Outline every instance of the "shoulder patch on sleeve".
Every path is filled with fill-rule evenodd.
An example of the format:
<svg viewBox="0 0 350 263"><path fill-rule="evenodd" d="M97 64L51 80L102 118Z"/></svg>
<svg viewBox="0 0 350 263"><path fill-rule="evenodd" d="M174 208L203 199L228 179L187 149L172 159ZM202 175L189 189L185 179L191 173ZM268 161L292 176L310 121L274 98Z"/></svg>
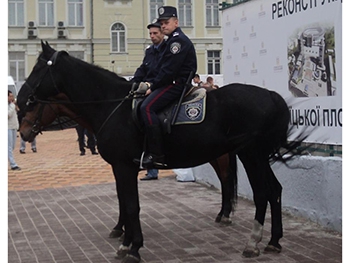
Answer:
<svg viewBox="0 0 350 263"><path fill-rule="evenodd" d="M179 42L175 42L170 45L170 50L172 54L176 54L180 52L181 50L181 44Z"/></svg>

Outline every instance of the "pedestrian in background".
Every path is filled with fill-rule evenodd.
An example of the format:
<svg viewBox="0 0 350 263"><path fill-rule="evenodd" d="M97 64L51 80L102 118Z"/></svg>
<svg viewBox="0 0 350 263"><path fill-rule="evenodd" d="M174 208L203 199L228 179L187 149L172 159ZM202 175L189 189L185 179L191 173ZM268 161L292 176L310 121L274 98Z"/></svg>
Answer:
<svg viewBox="0 0 350 263"><path fill-rule="evenodd" d="M200 87L204 84L203 81L200 80L200 78L199 74L195 74L193 80L194 83L197 84L197 87Z"/></svg>
<svg viewBox="0 0 350 263"><path fill-rule="evenodd" d="M15 147L17 135L17 131L19 127L19 123L18 122L16 106L14 102L14 98L13 94L9 89L8 92L8 159L10 164L11 170L21 170L19 166L17 164L15 160L13 155L13 151Z"/></svg>
<svg viewBox="0 0 350 263"><path fill-rule="evenodd" d="M78 136L78 138L80 154L81 156L85 155L85 146L86 148L85 141L85 134L87 138L87 148L89 148L91 152L92 155L96 155L98 154L96 151L96 140L94 134L87 130L87 129L80 125L78 125L77 124L76 129Z"/></svg>
<svg viewBox="0 0 350 263"><path fill-rule="evenodd" d="M26 142L21 138L20 146L20 150L19 150L21 154L25 154L26 144ZM36 143L36 138L34 138L34 139L31 143L31 150L35 153L37 152Z"/></svg>

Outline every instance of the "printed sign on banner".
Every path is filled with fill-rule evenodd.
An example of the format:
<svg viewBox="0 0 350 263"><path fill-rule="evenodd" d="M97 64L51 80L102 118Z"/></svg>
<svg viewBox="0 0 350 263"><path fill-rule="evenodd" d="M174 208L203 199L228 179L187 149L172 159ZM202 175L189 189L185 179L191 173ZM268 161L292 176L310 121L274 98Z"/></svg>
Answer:
<svg viewBox="0 0 350 263"><path fill-rule="evenodd" d="M223 34L224 84L237 82L255 85L276 91L284 97L290 108L291 122L300 132L306 128L313 129L312 135L308 138L309 142L336 144L342 144L342 73L341 69L342 61L342 0L302 0L298 1L286 0L277 1L267 0L252 0L224 10L222 18Z"/></svg>

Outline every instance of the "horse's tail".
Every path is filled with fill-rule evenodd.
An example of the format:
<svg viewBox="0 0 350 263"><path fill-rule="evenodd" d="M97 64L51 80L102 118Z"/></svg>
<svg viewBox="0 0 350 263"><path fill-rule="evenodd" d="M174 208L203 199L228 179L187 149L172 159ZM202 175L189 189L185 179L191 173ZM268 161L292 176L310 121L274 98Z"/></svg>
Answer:
<svg viewBox="0 0 350 263"><path fill-rule="evenodd" d="M285 141L282 145L282 146L275 150L269 157L272 162L280 161L286 164L288 160L289 160L295 156L305 155L306 150L307 150L314 145L313 144L303 145L303 141L310 135L303 132L296 138L292 141ZM293 129L289 129L288 134L290 134L292 130Z"/></svg>
<svg viewBox="0 0 350 263"><path fill-rule="evenodd" d="M276 92L271 91L271 97L275 104L277 109L275 115L271 117L275 120L280 120L277 122L272 122L278 124L271 128L273 130L268 136L271 141L272 137L274 142L272 152L271 150L269 158L272 162L279 161L285 163L289 160L294 156L298 155L302 155L305 150L311 146L307 145L302 146L302 142L309 136L310 132L308 133L304 130L292 141L288 141L287 139L293 132L293 127L289 127L290 115L288 106L284 99Z"/></svg>

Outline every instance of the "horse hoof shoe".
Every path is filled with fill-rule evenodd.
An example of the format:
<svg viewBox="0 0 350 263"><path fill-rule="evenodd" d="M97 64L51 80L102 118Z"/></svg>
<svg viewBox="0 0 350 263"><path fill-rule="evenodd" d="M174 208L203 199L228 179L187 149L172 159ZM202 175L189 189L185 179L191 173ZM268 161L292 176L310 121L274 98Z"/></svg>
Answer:
<svg viewBox="0 0 350 263"><path fill-rule="evenodd" d="M228 217L223 216L221 219L220 223L223 225L228 225L232 224L232 220Z"/></svg>
<svg viewBox="0 0 350 263"><path fill-rule="evenodd" d="M249 258L258 257L260 254L260 250L257 248L253 250L249 249L244 250L243 255L244 257Z"/></svg>
<svg viewBox="0 0 350 263"><path fill-rule="evenodd" d="M264 252L269 253L280 253L282 249L274 246L272 245L267 245L265 249L264 248Z"/></svg>

